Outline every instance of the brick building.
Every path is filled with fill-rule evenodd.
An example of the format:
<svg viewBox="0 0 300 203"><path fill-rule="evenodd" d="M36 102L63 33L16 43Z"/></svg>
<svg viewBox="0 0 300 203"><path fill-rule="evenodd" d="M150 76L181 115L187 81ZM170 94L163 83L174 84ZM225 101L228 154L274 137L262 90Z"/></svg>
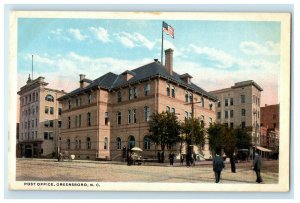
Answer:
<svg viewBox="0 0 300 203"><path fill-rule="evenodd" d="M274 154L278 151L279 143L279 136L280 122L279 124L280 116L280 106L279 104L271 105L267 105L267 104L263 107L261 107L261 139L265 141L262 145L263 146L267 148L272 150Z"/></svg>
<svg viewBox="0 0 300 203"><path fill-rule="evenodd" d="M33 81L29 77L25 86L22 87L18 93L20 96L20 108L19 131L19 138L17 141L17 148L19 151L18 156L25 157L50 157L52 154L57 152L57 137L61 123L60 119L61 107L57 100L57 99L65 94L65 92L45 87L49 84L44 81L45 77L39 77Z"/></svg>
<svg viewBox="0 0 300 203"><path fill-rule="evenodd" d="M248 80L250 81L245 81L236 83L229 88L217 90L210 92L213 95L218 99L216 110L217 116L216 121L219 123L224 123L233 128L240 127L244 128L247 127L252 127L252 140L253 144L259 145L260 143L259 135L260 127L260 101L262 88L258 84L252 80Z"/></svg>
<svg viewBox="0 0 300 203"><path fill-rule="evenodd" d="M187 105L188 102L195 101L202 102L194 104L194 116L205 123L206 128L211 123L215 121L215 98L210 94L191 82L192 75L185 74L180 75L173 71L173 50L169 49L165 51L165 67L158 60L132 70L128 70L118 75L110 72L94 80L87 79L84 75L80 75L79 88L78 88L58 99L62 104L62 127L58 144L61 150L76 155L76 159L97 159L122 160L123 147L130 148L136 146L142 148L145 156L151 157L156 156L156 153L159 148L149 141L148 133L149 126L148 122L152 113L166 111L174 112L181 121L186 117L191 117L192 112L191 105ZM207 145L202 148L203 153L209 154Z"/></svg>

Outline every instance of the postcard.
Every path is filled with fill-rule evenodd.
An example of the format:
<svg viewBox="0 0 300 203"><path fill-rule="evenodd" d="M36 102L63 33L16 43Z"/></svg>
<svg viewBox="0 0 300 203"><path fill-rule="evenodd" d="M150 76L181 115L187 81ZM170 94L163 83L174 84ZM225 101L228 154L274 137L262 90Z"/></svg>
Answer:
<svg viewBox="0 0 300 203"><path fill-rule="evenodd" d="M288 192L290 185L290 73L291 13L281 13L130 12L12 11L10 15L9 64L9 189L14 190L74 190L97 191L233 191Z"/></svg>

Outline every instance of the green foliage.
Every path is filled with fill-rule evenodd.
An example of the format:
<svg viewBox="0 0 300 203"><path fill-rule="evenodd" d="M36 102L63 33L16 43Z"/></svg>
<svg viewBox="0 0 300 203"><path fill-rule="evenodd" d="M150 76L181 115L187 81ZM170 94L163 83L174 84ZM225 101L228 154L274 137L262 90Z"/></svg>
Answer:
<svg viewBox="0 0 300 203"><path fill-rule="evenodd" d="M249 129L235 128L237 129L234 129L233 133L235 136L237 141L236 146L239 149L250 149L248 148L252 147L252 140L251 136L249 132Z"/></svg>
<svg viewBox="0 0 300 203"><path fill-rule="evenodd" d="M196 118L193 119L192 118L188 119L184 119L186 120L182 123L181 124L181 132L183 133L185 142L189 145L193 144L198 145L200 145L205 142L204 141L205 137L205 133L203 125L202 126Z"/></svg>
<svg viewBox="0 0 300 203"><path fill-rule="evenodd" d="M173 146L177 143L179 142L180 136L179 138L180 129L180 125L178 121L177 116L173 113L165 112L161 112L163 113L154 113L151 117L151 119L149 123L149 133L150 133L149 137L152 142L158 145L160 145L162 150L164 151L166 145L167 146Z"/></svg>

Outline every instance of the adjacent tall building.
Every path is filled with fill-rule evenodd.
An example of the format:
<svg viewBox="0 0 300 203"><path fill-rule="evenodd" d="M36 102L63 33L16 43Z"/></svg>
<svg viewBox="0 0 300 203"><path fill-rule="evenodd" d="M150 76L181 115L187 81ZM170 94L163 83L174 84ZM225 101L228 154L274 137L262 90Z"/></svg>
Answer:
<svg viewBox="0 0 300 203"><path fill-rule="evenodd" d="M110 72L94 80L87 79L84 75L80 75L78 88L58 99L62 104L62 126L58 144L60 151L76 155L76 159L96 159L121 160L124 153L123 147L127 149L136 146L142 148L146 157L156 157L156 153L159 148L149 141L149 122L151 114L155 112L169 111L175 113L181 121L192 116L192 107L191 102L195 102L194 109L194 117L198 118L200 122L204 122L206 127L211 123L215 122L215 97L193 83L192 82L192 76L186 73L181 75L173 71L173 50L169 49L165 51L165 67L157 60L141 67L118 74ZM207 144L200 150L205 154L209 154L209 150Z"/></svg>
<svg viewBox="0 0 300 203"><path fill-rule="evenodd" d="M216 110L217 117L216 122L223 123L233 128L240 127L244 128L247 127L252 127L252 138L253 145L260 146L260 138L259 134L260 130L260 119L261 115L260 110L260 101L262 88L258 84L252 80L247 81L239 82L228 88L217 90L210 92L213 95L218 99Z"/></svg>
<svg viewBox="0 0 300 203"><path fill-rule="evenodd" d="M51 157L57 153L57 139L61 122L60 116L61 114L61 106L56 99L66 94L64 91L55 90L45 87L49 84L44 81L45 77L39 77L33 80L32 81L29 75L26 85L22 87L18 93L20 97L20 105L19 136L17 150L19 151L18 156L23 157Z"/></svg>

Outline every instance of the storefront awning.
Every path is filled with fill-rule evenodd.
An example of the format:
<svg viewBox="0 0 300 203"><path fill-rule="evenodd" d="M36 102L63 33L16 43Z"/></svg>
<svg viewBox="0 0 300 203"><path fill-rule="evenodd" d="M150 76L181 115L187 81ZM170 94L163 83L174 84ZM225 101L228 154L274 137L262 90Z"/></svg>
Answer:
<svg viewBox="0 0 300 203"><path fill-rule="evenodd" d="M268 152L272 152L272 150L259 146L256 146L257 149L261 151Z"/></svg>

